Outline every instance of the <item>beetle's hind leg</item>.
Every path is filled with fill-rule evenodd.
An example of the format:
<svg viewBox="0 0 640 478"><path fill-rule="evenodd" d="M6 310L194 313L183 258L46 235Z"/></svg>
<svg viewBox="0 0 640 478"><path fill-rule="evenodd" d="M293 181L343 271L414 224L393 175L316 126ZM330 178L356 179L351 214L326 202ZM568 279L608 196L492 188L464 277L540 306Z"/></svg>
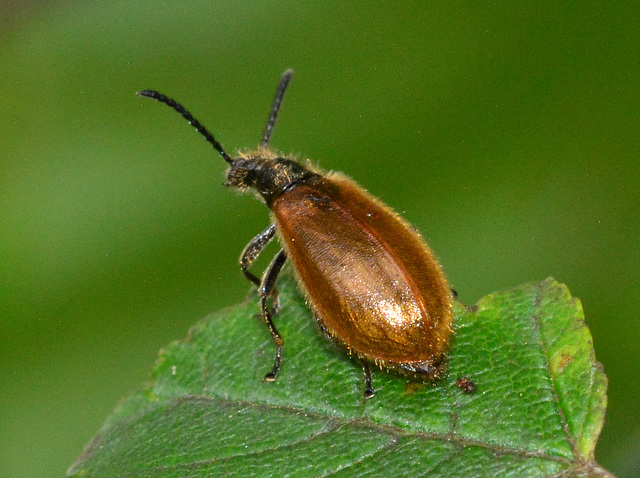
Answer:
<svg viewBox="0 0 640 478"><path fill-rule="evenodd" d="M362 359L365 377L365 384L364 399L368 399L372 398L375 394L375 390L373 389L371 372L368 359Z"/></svg>
<svg viewBox="0 0 640 478"><path fill-rule="evenodd" d="M275 360L271 372L265 375L264 380L269 381L274 381L280 367L282 352L283 341L280 335L274 325L272 319L274 311L268 306L267 299L272 296L277 278L286 260L286 253L282 249L275 257L265 273L259 290L260 296L261 313L270 331L277 348Z"/></svg>
<svg viewBox="0 0 640 478"><path fill-rule="evenodd" d="M251 240L243 250L239 261L242 273L251 282L259 287L261 286L261 280L249 270L249 269L253 262L260 254L273 238L275 236L276 228L276 224L271 224L271 225ZM273 298L273 305L274 313L276 313L279 305L278 292L276 288L273 288L271 295Z"/></svg>

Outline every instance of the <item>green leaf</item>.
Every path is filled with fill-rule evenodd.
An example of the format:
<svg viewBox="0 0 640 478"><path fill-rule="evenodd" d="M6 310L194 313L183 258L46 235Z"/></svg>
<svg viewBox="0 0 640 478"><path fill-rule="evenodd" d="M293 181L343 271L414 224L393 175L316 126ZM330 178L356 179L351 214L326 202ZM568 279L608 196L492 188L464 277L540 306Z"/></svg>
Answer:
<svg viewBox="0 0 640 478"><path fill-rule="evenodd" d="M193 477L216 476L300 477L423 476L611 476L594 462L594 448L604 420L607 382L601 365L595 359L590 333L585 324L580 301L571 297L566 287L551 279L490 295L471 308L456 303L456 330L444 379L432 384L413 383L406 377L374 370L375 398L363 400L364 381L360 364L322 335L289 273L279 281L281 310L276 322L285 341L283 365L277 380L268 384L261 380L270 369L275 351L269 332L259 316L255 293L244 303L211 315L191 329L186 339L172 344L161 352L150 383L120 405L69 471L70 475L92 477ZM464 375L478 386L474 394L465 394L454 382Z"/></svg>

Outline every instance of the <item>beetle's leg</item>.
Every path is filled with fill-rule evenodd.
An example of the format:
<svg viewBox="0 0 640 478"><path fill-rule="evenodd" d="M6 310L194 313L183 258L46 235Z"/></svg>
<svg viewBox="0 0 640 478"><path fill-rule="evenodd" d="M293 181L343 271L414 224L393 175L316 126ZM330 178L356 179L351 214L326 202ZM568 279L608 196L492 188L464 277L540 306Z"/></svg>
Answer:
<svg viewBox="0 0 640 478"><path fill-rule="evenodd" d="M260 279L248 270L252 263L259 255L274 236L276 231L276 225L272 224L266 229L251 240L243 250L240 259L240 264L242 272L246 278L258 286L262 285Z"/></svg>
<svg viewBox="0 0 640 478"><path fill-rule="evenodd" d="M267 381L271 381L275 380L280 364L282 353L283 340L274 325L272 319L273 311L267 306L267 300L275 289L276 280L286 260L286 253L282 249L274 258L264 275L260 289L260 302L262 315L270 331L277 348L276 356L272 370L263 378Z"/></svg>
<svg viewBox="0 0 640 478"><path fill-rule="evenodd" d="M246 278L259 287L261 284L261 280L251 272L250 273L249 268L253 262L272 239L274 237L276 230L276 225L272 224L266 229L251 240L244 249L239 260L242 272ZM279 306L278 293L277 289L274 288L271 294L273 298L273 306L274 312L277 312Z"/></svg>
<svg viewBox="0 0 640 478"><path fill-rule="evenodd" d="M369 363L367 359L363 359L365 378L365 386L366 386L364 394L364 399L368 399L372 398L375 394L374 388L373 390L371 373Z"/></svg>

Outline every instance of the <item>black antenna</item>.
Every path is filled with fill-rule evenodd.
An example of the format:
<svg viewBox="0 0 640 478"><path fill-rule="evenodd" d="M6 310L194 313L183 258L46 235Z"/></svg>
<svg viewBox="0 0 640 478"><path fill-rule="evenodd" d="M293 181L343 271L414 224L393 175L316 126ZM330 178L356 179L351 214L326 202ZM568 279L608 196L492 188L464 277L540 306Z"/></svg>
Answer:
<svg viewBox="0 0 640 478"><path fill-rule="evenodd" d="M282 75L274 98L269 118L267 122L259 148L263 149L268 146L270 139L281 105L286 89L293 75L293 69L287 69Z"/></svg>
<svg viewBox="0 0 640 478"><path fill-rule="evenodd" d="M180 104L165 95L153 90L143 90L136 93L141 96L151 98L167 105L182 115L213 147L222 157L227 163L231 164L233 160L224 150L222 146L204 126L197 120Z"/></svg>

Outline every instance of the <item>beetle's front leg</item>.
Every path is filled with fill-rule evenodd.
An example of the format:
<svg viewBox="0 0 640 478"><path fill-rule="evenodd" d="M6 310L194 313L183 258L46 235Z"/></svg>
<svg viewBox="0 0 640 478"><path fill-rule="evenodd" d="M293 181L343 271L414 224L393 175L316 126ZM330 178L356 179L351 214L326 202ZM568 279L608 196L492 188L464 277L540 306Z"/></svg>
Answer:
<svg viewBox="0 0 640 478"><path fill-rule="evenodd" d="M261 280L249 270L250 266L274 237L276 230L276 225L272 224L266 229L251 240L244 249L239 260L242 272L246 278L259 287L261 284ZM278 292L276 288L274 288L271 294L273 301L273 307L275 313L279 307Z"/></svg>
<svg viewBox="0 0 640 478"><path fill-rule="evenodd" d="M251 240L243 250L239 261L242 272L246 278L258 286L260 286L261 282L259 278L249 271L249 268L254 261L268 244L274 236L276 231L276 225L272 224L266 229Z"/></svg>

